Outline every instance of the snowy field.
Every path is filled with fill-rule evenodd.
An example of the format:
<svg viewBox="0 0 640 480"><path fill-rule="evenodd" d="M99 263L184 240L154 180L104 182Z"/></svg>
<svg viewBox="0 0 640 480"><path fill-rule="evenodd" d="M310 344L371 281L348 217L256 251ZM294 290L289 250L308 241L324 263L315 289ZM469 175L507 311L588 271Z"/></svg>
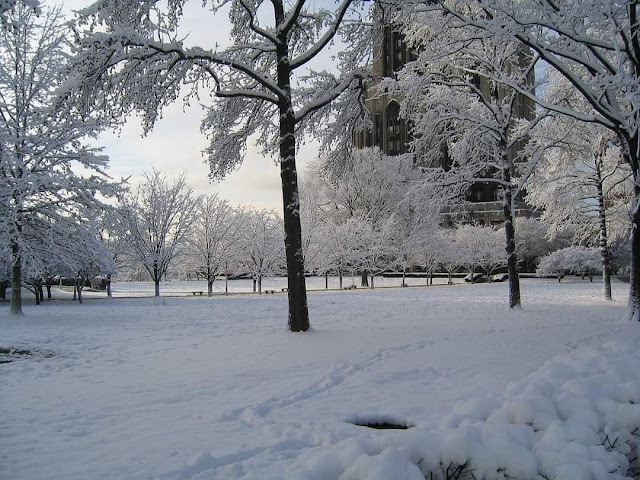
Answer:
<svg viewBox="0 0 640 480"><path fill-rule="evenodd" d="M55 480L306 479L416 479L416 467L405 462L416 453L406 446L428 441L431 432L460 424L462 417L477 414L491 397L491 408L504 400L505 387L543 368L548 359L567 358L566 365L581 364L610 341L619 342L629 350L640 351L640 326L624 321L628 284L614 282L614 303L600 301L601 283L576 280L560 284L552 280L523 280L523 311L510 312L506 306L507 283L309 293L312 332L297 334L286 332L286 295L118 299L93 299L81 306L67 301L46 302L40 307L27 305L24 319L9 318L7 304L0 304L0 347L28 349L32 353L0 366L0 477L4 480ZM416 427L408 430L375 430L351 424L363 420L399 422ZM569 478L619 478L577 475L574 469ZM453 450L468 444L468 435Z"/></svg>

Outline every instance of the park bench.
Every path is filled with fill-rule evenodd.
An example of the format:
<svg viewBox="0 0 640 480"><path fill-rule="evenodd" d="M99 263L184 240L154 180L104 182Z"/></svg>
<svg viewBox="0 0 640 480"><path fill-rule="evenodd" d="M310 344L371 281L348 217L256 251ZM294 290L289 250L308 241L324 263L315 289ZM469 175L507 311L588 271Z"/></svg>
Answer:
<svg viewBox="0 0 640 480"><path fill-rule="evenodd" d="M284 292L288 292L288 288L282 288L281 291Z"/></svg>
<svg viewBox="0 0 640 480"><path fill-rule="evenodd" d="M275 290L265 290L265 293L268 294L275 294Z"/></svg>
<svg viewBox="0 0 640 480"><path fill-rule="evenodd" d="M203 292L204 291L193 291L192 294L193 296L197 295L202 296Z"/></svg>

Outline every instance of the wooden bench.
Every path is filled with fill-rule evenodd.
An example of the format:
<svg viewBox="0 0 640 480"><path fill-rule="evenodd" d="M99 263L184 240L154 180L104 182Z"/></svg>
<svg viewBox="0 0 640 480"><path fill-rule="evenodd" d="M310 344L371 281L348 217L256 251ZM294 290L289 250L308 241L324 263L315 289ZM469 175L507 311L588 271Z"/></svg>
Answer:
<svg viewBox="0 0 640 480"><path fill-rule="evenodd" d="M281 291L284 292L288 292L288 288L282 288Z"/></svg>
<svg viewBox="0 0 640 480"><path fill-rule="evenodd" d="M265 294L275 294L275 290L265 290Z"/></svg>
<svg viewBox="0 0 640 480"><path fill-rule="evenodd" d="M352 290L357 288L358 287L354 285L350 285L352 286L343 287L343 290Z"/></svg>
<svg viewBox="0 0 640 480"><path fill-rule="evenodd" d="M204 291L193 291L192 294L193 296L197 295L202 296L203 292Z"/></svg>

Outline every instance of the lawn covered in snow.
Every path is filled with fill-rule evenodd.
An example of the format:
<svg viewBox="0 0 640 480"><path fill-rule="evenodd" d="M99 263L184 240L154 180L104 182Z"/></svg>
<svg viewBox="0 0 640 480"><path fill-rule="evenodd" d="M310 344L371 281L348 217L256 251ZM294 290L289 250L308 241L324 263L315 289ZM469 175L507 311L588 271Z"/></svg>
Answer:
<svg viewBox="0 0 640 480"><path fill-rule="evenodd" d="M308 296L313 331L294 335L286 330L287 299L284 294L151 299L93 298L81 305L62 300L25 308L25 318L8 317L8 304L0 305L0 347L27 349L32 353L0 366L0 478L13 480L182 479L417 479L422 465L429 461L482 451L484 438L493 446L485 453L512 452L523 464L521 478L531 473L529 453L553 424L553 409L540 398L553 390L553 381L568 388L575 377L592 370L603 378L618 379L627 384L629 408L610 421L640 421L632 400L640 393L637 379L640 326L624 321L628 284L614 282L614 303L601 301L601 283L576 280L560 284L552 280L523 280L523 311L507 310L507 284L455 285L418 288L315 292ZM571 430L549 434L545 441L554 452L589 433ZM392 420L415 427L405 431L378 431L352 424L364 420ZM617 411L607 394L596 388L574 386L573 395L602 398L603 411ZM577 424L596 422L594 402L578 407L588 415ZM570 478L596 478L571 466ZM516 418L523 427L493 428ZM517 401L528 392L543 403ZM577 402L567 400L566 417ZM603 478L618 478L605 471Z"/></svg>

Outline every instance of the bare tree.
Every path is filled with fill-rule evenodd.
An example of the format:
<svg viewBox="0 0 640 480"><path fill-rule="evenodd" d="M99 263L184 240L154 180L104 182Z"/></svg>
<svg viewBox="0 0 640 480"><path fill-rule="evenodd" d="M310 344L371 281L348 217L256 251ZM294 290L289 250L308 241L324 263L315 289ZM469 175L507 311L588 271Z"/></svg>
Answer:
<svg viewBox="0 0 640 480"><path fill-rule="evenodd" d="M135 192L122 198L119 208L122 231L118 232L125 240L134 256L140 261L151 277L155 285L155 296L160 296L160 282L172 261L184 251L180 250L185 244L189 230L195 220L198 205L201 200L193 195L191 187L187 183L185 173L181 174L170 182L162 172L154 170L145 174L145 179L139 186Z"/></svg>
<svg viewBox="0 0 640 480"><path fill-rule="evenodd" d="M122 117L134 110L142 112L145 131L151 129L164 107L179 98L181 85L187 85L186 102L197 99L202 90L217 98L202 123L202 130L209 135L211 142L207 152L212 178L222 178L241 163L248 139L256 138L266 154L278 157L282 182L285 240L289 293L289 326L292 331L306 331L309 327L305 282L296 163L296 136L322 127L331 113L329 107L334 100L342 96L341 108L352 111L361 109L359 86L363 77L361 66L369 55L369 24L360 20L362 0L340 0L334 10L324 9L304 0L286 1L210 0L199 2L209 13L220 14L224 9L229 12L230 46L222 49L216 45L190 46L177 34L186 0L171 1L165 11L157 2L100 0L82 13L75 63L75 79L69 83L74 105L82 109L98 107L105 112L105 120ZM339 55L341 77L326 71L299 73L336 39L353 47Z"/></svg>

